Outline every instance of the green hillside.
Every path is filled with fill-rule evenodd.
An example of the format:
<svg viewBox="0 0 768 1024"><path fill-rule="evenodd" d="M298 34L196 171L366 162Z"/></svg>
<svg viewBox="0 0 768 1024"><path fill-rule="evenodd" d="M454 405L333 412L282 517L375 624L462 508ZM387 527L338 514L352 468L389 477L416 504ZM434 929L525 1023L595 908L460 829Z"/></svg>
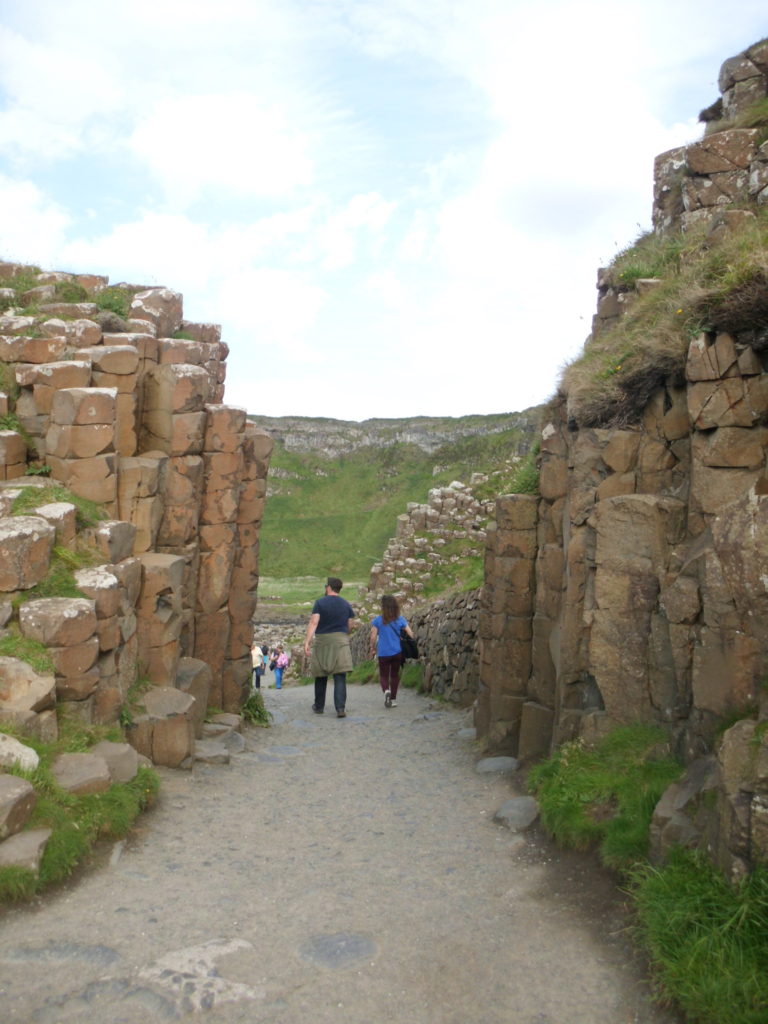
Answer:
<svg viewBox="0 0 768 1024"><path fill-rule="evenodd" d="M426 502L429 490L457 479L468 482L472 472L498 473L496 493L504 493L504 478L512 476L516 455L530 450L531 431L511 430L460 438L429 453L414 444L401 443L364 447L331 459L318 452L287 451L283 442L277 441L270 466L269 490L261 532L260 565L262 576L273 578L335 574L352 579L366 579L373 564L381 557L388 540L395 532L397 516L404 512L409 502Z"/></svg>

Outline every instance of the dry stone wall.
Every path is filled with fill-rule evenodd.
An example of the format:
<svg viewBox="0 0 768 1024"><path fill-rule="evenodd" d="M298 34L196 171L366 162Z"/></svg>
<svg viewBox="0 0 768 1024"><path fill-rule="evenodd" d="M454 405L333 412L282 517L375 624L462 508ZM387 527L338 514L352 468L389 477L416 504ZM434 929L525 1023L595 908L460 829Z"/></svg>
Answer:
<svg viewBox="0 0 768 1024"><path fill-rule="evenodd" d="M398 517L395 537L390 540L381 561L373 566L368 587L357 606L358 613L366 626L355 634L352 644L355 661L364 661L368 656L368 623L379 612L381 596L388 593L396 596L418 639L426 689L462 706L471 706L477 694L479 659L478 626L480 592L476 589L429 603L423 596L425 588L436 574L484 554L487 524L493 513L494 503L476 498L472 488L487 481L487 476L474 473L468 485L456 480L448 486L431 489L426 503L409 503L406 512Z"/></svg>
<svg viewBox="0 0 768 1024"><path fill-rule="evenodd" d="M272 438L246 421L246 411L223 404L227 349L217 325L184 321L182 295L169 289L123 286L132 298L127 320L101 311L95 302L56 303L56 286L64 282L89 289L92 298L109 285L105 277L40 272L22 302L35 305L34 315L19 315L11 308L0 316L0 415L17 418L22 430L0 430L0 631L41 642L53 661L54 673L37 675L27 663L10 657L0 659L0 718L47 739L56 736L58 708L89 722L110 723L128 708L134 720L128 734L137 749L159 763L176 766L190 762L207 704L236 712L249 688L253 614L259 575L258 546ZM85 548L93 565L75 573L81 598L31 598L29 590L49 575L52 565ZM98 504L108 518L86 529L79 525L75 504L45 498L51 480ZM32 514L14 515L13 505L22 488L40 488L41 501ZM32 268L0 263L0 281L12 282ZM150 685L149 694L134 699L137 677ZM8 302L17 292L7 288L0 296ZM25 475L30 467L51 476Z"/></svg>
<svg viewBox="0 0 768 1024"><path fill-rule="evenodd" d="M380 561L373 566L367 590L361 597L365 611L378 610L378 602L383 594L394 594L401 602L418 598L437 570L457 564L468 557L481 557L484 551L486 526L493 509L493 502L481 501L474 496L472 486L488 479L478 473L468 485L455 480L449 486L431 489L426 503L409 503L406 512L398 517L395 536L389 542Z"/></svg>
<svg viewBox="0 0 768 1024"><path fill-rule="evenodd" d="M683 380L671 376L651 393L639 421L619 430L583 427L563 395L554 400L545 415L541 436L540 499L520 495L500 497L488 536L480 628L480 690L476 710L477 733L494 749L527 759L548 754L555 745L574 738L594 739L617 725L646 722L665 728L672 748L690 766L685 781L659 805L653 826L656 854L678 841L707 850L724 869L738 874L768 854L768 747L760 723L767 720L768 622L768 370L764 329L702 334L691 342ZM713 231L735 229L754 203L768 201L764 171L768 142L758 146L754 129L708 133L703 141L658 159L653 222L661 232L708 220ZM768 93L768 42L726 63L721 74L722 109L731 115ZM632 294L608 287L609 276L601 272L595 332L606 329L631 305ZM718 738L718 725L728 716L749 715L752 708L758 713ZM736 201L744 210L721 210Z"/></svg>

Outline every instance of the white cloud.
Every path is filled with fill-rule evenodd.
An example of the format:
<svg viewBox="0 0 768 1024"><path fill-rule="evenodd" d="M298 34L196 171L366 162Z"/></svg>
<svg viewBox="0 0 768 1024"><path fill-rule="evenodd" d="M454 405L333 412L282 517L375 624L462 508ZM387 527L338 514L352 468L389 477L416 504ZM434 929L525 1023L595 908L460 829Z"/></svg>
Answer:
<svg viewBox="0 0 768 1024"><path fill-rule="evenodd" d="M14 262L28 262L47 268L56 260L61 249L65 231L71 221L67 213L48 197L33 182L19 181L0 175L0 258Z"/></svg>
<svg viewBox="0 0 768 1024"><path fill-rule="evenodd" d="M32 0L6 7L0 32L1 245L4 256L180 289L189 318L222 322L231 352L227 399L247 406L254 375L274 385L258 393L264 412L326 412L326 371L344 393L344 416L484 411L528 405L554 390L558 366L581 346L594 305L594 270L650 220L653 157L697 133L696 110L715 98L718 62L764 33L764 0L744 0L725 22L717 0L633 3L623 0L474 0L140 0L118 5L92 0ZM420 367L425 389L383 396L375 366L380 352ZM478 367L485 373L481 389L467 371Z"/></svg>
<svg viewBox="0 0 768 1024"><path fill-rule="evenodd" d="M279 197L312 183L313 169L309 140L293 127L285 113L275 106L266 107L253 95L244 93L164 97L138 121L129 141L130 146L160 180L171 203L187 204L207 188L222 188L239 195Z"/></svg>

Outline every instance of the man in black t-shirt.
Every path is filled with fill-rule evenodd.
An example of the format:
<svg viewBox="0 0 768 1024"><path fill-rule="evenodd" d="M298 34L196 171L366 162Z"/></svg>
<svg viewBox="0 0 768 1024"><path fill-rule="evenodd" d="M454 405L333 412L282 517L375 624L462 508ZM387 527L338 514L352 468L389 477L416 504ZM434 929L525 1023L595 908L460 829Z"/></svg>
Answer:
<svg viewBox="0 0 768 1024"><path fill-rule="evenodd" d="M315 677L315 700L313 706L314 712L320 714L324 712L328 674L334 677L334 705L339 718L346 717L346 674L353 668L349 639L349 633L355 613L350 604L339 596L343 584L340 578L328 577L324 596L315 601L307 628L304 649L305 656L310 656L311 648L310 674Z"/></svg>

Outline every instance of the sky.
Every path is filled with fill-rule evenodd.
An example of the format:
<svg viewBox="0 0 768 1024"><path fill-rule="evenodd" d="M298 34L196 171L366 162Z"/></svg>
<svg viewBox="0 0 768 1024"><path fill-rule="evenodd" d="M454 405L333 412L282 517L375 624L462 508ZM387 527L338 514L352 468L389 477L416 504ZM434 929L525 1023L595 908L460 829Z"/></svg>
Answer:
<svg viewBox="0 0 768 1024"><path fill-rule="evenodd" d="M229 351L225 401L255 414L325 416L349 420L514 412L545 401L555 392L561 371L582 349L594 310L596 270L650 226L653 164L656 154L701 136L697 113L716 99L720 64L768 34L764 0L433 0L0 0L0 258L58 270L109 275L110 281L166 286L182 293L187 320L220 323Z"/></svg>

